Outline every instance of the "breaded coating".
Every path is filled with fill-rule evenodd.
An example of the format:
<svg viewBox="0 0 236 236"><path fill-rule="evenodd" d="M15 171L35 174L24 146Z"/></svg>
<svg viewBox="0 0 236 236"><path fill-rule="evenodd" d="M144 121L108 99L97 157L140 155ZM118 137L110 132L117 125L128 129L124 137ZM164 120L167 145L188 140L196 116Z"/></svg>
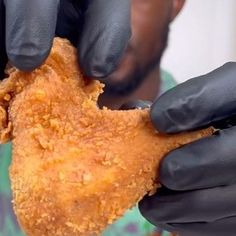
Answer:
<svg viewBox="0 0 236 236"><path fill-rule="evenodd" d="M0 83L0 137L3 143L13 137L13 160L10 170L15 212L22 228L28 236L89 236L99 234L109 224L123 215L125 211L135 205L145 194L154 192L158 185L158 177L157 170L161 158L170 151L184 144L211 134L211 130L206 130L178 135L161 135L153 128L149 116L149 110L113 111L106 108L101 109L97 108L97 99L102 90L103 86L100 82L87 80L82 75L78 67L76 51L67 40L56 38L50 55L46 61L41 67L30 73L21 72L13 68L8 70L9 78Z"/></svg>

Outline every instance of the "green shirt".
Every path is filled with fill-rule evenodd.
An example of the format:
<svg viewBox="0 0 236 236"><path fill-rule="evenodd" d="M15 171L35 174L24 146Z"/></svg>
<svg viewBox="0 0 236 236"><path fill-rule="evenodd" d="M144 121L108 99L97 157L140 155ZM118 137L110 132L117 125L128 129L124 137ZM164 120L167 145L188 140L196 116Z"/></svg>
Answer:
<svg viewBox="0 0 236 236"><path fill-rule="evenodd" d="M11 144L4 145L0 145L0 236L25 236L21 230L18 224L12 208L11 199L11 191L8 170L11 160ZM160 232L157 228L150 224L140 213L137 207L135 207L132 209L127 211L125 215L120 219L106 229L102 235L105 236L148 236L155 235L155 233ZM163 71L162 70L161 78L162 76L161 87L161 93L172 87L176 85L174 80L171 75ZM162 236L166 236L169 234L166 232L162 232Z"/></svg>

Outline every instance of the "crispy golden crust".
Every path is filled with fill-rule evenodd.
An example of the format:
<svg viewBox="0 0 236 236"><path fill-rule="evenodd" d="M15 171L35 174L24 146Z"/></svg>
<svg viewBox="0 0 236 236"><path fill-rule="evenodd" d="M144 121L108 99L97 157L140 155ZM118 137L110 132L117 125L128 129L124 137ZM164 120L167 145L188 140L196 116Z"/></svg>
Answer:
<svg viewBox="0 0 236 236"><path fill-rule="evenodd" d="M21 226L29 236L87 236L99 233L108 225L121 216L148 192L152 192L158 184L156 171L160 160L167 152L189 142L211 134L210 129L181 135L165 136L157 133L150 122L148 110L112 111L107 109L99 110L96 104L97 99L102 90L103 85L97 81L86 82L77 66L75 50L67 40L55 39L51 54L43 66L31 73L22 73L15 69L9 71L10 77L0 84L0 133L3 141L8 140L13 134L14 140L13 162L10 171L14 201L14 208Z"/></svg>

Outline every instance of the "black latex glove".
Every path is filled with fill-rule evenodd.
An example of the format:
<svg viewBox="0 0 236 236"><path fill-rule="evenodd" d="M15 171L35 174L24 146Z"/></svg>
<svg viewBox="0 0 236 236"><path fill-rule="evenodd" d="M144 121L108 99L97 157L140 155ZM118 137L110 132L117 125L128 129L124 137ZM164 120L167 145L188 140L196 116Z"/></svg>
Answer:
<svg viewBox="0 0 236 236"><path fill-rule="evenodd" d="M81 66L87 76L100 77L104 77L113 71L127 45L130 35L130 0L124 0L64 0L0 0L0 71L1 75L5 67L6 61L5 51L6 51L11 62L17 67L22 70L29 71L41 65L48 55L50 51L55 34L61 37L65 37L71 40L78 48L78 52Z"/></svg>
<svg viewBox="0 0 236 236"><path fill-rule="evenodd" d="M210 137L202 139L175 150L168 154L161 163L160 172L160 177L161 183L165 186L155 195L151 197L146 197L141 201L139 206L142 213L150 222L164 229L174 232L179 232L181 236L236 236L236 129L235 125L236 105L236 63L227 63L222 67L208 74L188 81L180 85L166 93L153 105L151 112L151 117L156 128L163 133L174 133L196 129L207 126L213 125L222 129Z"/></svg>

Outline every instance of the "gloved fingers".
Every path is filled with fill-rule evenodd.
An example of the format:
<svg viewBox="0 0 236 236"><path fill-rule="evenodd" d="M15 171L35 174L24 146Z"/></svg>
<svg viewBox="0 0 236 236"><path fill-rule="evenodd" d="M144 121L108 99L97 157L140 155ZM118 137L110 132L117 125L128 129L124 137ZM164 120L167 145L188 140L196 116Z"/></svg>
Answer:
<svg viewBox="0 0 236 236"><path fill-rule="evenodd" d="M78 40L80 38L78 38L81 32L83 23L83 11L85 10L86 4L85 6L86 1L65 0L61 0L59 9L58 14L58 19L56 29L56 35L59 37L65 38L69 39L71 43L75 46L77 46Z"/></svg>
<svg viewBox="0 0 236 236"><path fill-rule="evenodd" d="M236 207L235 203L236 195L236 185L231 185L229 186L223 186L209 189L205 189L193 191L179 192L172 191L168 192L163 191L150 197L146 196L139 204L139 208L143 216L148 219L151 223L155 225L164 224L183 224L199 222L203 222L205 223L217 221L232 216L236 216Z"/></svg>
<svg viewBox="0 0 236 236"><path fill-rule="evenodd" d="M235 94L236 86L236 63L231 62L226 64L223 66L208 74L190 80L182 84L162 95L155 103L152 107L151 114L152 121L158 130L165 133L176 133L182 131L197 129L197 128L209 126L215 123L226 119L233 115L236 115L236 92Z"/></svg>
<svg viewBox="0 0 236 236"><path fill-rule="evenodd" d="M0 0L0 80L4 78L4 71L7 61L7 57L5 47L5 8L3 2L3 0Z"/></svg>
<svg viewBox="0 0 236 236"><path fill-rule="evenodd" d="M120 110L125 110L140 109L150 108L150 107L152 103L149 101L139 100L135 100L137 101L131 101L122 105L120 108Z"/></svg>
<svg viewBox="0 0 236 236"><path fill-rule="evenodd" d="M174 224L170 226L175 230L180 233L181 236L227 236L235 236L236 230L236 217L235 216L231 217L230 217L219 220L209 223L200 223L202 222L187 224ZM166 227L170 228L169 226Z"/></svg>
<svg viewBox="0 0 236 236"><path fill-rule="evenodd" d="M86 11L84 15L84 24L81 36L78 45L78 49L80 64L85 74L90 77L97 77L99 78L104 77L113 72L120 60L123 53L126 48L131 35L130 16L131 18L130 0L90 0Z"/></svg>
<svg viewBox="0 0 236 236"><path fill-rule="evenodd" d="M218 132L213 136L205 138L184 146L169 153L162 161L160 167L160 182L169 189L176 190L191 190L233 184L231 183L236 183L236 176L235 172L236 168L236 156L235 158L236 148L235 142L236 138L236 127L232 127Z"/></svg>
<svg viewBox="0 0 236 236"><path fill-rule="evenodd" d="M48 55L50 51L55 33L59 0L15 0L5 0L6 14L6 43L7 53L9 58L13 65L22 70L27 71L32 70L41 65Z"/></svg>

